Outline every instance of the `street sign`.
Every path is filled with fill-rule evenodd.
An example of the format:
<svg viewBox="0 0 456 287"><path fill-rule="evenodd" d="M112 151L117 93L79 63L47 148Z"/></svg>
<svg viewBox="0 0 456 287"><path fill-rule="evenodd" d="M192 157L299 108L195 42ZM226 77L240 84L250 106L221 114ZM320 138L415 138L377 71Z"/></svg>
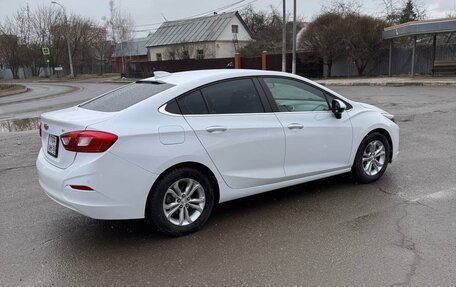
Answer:
<svg viewBox="0 0 456 287"><path fill-rule="evenodd" d="M47 47L43 47L42 50L43 55L46 56L50 55L50 49Z"/></svg>

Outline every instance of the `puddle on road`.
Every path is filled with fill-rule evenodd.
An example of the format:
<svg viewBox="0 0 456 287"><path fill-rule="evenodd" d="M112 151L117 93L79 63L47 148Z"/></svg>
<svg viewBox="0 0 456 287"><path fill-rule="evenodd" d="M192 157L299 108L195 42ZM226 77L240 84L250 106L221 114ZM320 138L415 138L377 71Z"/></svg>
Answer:
<svg viewBox="0 0 456 287"><path fill-rule="evenodd" d="M0 133L15 132L33 130L37 130L39 126L39 119L37 116L36 118L16 119L10 120L0 121Z"/></svg>

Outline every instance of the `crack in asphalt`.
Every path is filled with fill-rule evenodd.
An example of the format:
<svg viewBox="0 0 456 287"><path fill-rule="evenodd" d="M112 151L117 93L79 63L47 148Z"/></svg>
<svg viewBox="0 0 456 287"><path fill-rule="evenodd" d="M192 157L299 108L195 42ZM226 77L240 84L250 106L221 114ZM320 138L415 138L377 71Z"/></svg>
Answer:
<svg viewBox="0 0 456 287"><path fill-rule="evenodd" d="M7 171L15 170L25 168L35 167L35 164L30 165L20 166L7 168L3 169L0 169L0 174Z"/></svg>
<svg viewBox="0 0 456 287"><path fill-rule="evenodd" d="M394 193L390 192L386 190L381 187L377 186L378 190L386 194L391 195L397 195Z"/></svg>
<svg viewBox="0 0 456 287"><path fill-rule="evenodd" d="M398 247L406 250L412 252L413 256L412 262L409 265L409 270L406 274L405 280L397 283L391 284L390 287L401 286L410 286L411 279L416 273L417 268L421 261L421 257L417 249L414 241L410 237L406 235L401 224L408 216L407 207L412 204L417 204L435 210L435 209L417 200L412 200L406 199L397 194L388 191L381 187L377 186L378 190L385 194L402 198L405 200L396 205L393 207L403 206L403 215L395 221L395 231L400 235L400 239L397 243L393 244Z"/></svg>
<svg viewBox="0 0 456 287"><path fill-rule="evenodd" d="M398 243L394 244L398 247L412 252L413 256L413 260L409 265L410 270L406 273L406 277L404 281L392 284L390 287L399 286L410 286L411 278L416 274L416 270L421 261L421 256L420 256L415 243L411 238L406 235L401 224L407 217L408 215L407 207L414 202L407 201L402 204L404 213L395 223L395 227L396 232L400 235L400 239Z"/></svg>
<svg viewBox="0 0 456 287"><path fill-rule="evenodd" d="M435 211L437 211L437 209L426 204L425 204L418 200L415 200L410 203L415 203L420 205L431 209Z"/></svg>

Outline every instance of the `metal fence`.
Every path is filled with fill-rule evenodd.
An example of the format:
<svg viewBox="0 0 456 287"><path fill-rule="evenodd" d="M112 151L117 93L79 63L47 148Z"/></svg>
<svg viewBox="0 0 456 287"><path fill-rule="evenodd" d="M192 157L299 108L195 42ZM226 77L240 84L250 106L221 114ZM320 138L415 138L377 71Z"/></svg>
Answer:
<svg viewBox="0 0 456 287"><path fill-rule="evenodd" d="M153 75L153 71L160 71L175 72L195 70L214 69L223 69L234 65L234 57L228 58L206 59L199 60L195 59L141 62L130 62L128 65L128 74L130 77L143 78L148 77ZM323 71L323 61L312 53L297 53L297 73L300 75L311 78L317 78L322 77ZM241 68L246 69L261 69L261 57L253 57L251 58L241 57ZM281 71L282 59L280 54L267 55L267 70ZM287 54L287 70L291 72L291 64L292 58L291 54Z"/></svg>
<svg viewBox="0 0 456 287"><path fill-rule="evenodd" d="M392 54L392 75L399 75L410 74L411 70L412 52L412 47L393 47ZM417 45L416 52L415 73L426 75L432 74L433 63L432 60L432 44ZM356 76L358 75L356 67L352 61L346 57L342 57L334 61L331 76L338 77ZM367 67L364 74L367 76L371 76L388 75L388 64L389 60L388 55L388 50L384 50L382 60L376 63L371 62ZM456 44L445 44L437 46L435 58L437 60L456 59ZM325 65L325 75L327 68Z"/></svg>

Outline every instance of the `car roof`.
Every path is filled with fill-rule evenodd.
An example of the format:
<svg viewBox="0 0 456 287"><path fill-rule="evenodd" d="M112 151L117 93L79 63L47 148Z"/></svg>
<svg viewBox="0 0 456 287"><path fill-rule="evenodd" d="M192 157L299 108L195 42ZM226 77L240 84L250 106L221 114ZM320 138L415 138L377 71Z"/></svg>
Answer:
<svg viewBox="0 0 456 287"><path fill-rule="evenodd" d="M174 85L189 84L193 83L198 84L202 82L211 82L226 79L238 77L255 76L278 76L297 77L294 75L289 73L273 71L268 71L248 69L211 69L209 70L198 70L182 72L173 73L161 72L155 72L156 76L148 78L141 80L141 82L157 82L157 81L169 83Z"/></svg>

